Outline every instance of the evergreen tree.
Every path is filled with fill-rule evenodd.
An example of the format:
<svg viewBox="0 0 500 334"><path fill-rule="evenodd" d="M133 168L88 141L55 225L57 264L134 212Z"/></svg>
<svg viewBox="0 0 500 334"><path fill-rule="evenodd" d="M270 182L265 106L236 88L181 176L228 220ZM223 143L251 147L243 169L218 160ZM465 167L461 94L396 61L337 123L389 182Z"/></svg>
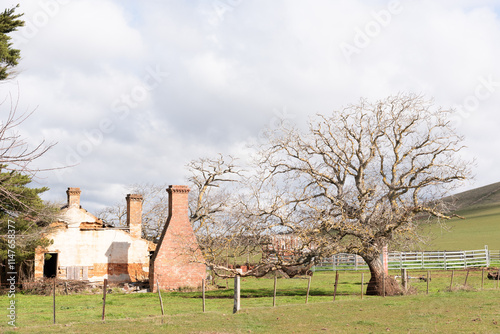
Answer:
<svg viewBox="0 0 500 334"><path fill-rule="evenodd" d="M49 241L43 237L43 233L47 228L48 224L54 219L53 212L53 208L47 207L38 195L48 190L48 187L36 188L30 188L28 185L32 182L31 177L15 171L2 172L5 166L0 165L0 265L7 271L13 271L13 268L19 272L20 278L30 278L33 270L33 262L35 250L39 246L47 246ZM15 265L9 268L9 264ZM15 234L15 239L11 236Z"/></svg>
<svg viewBox="0 0 500 334"><path fill-rule="evenodd" d="M20 6L18 4L17 6L9 9L5 9L3 13L0 13L0 80L6 80L11 73L10 69L18 64L18 60L20 59L20 50L12 48L11 37L6 35L17 30L18 27L24 26L24 21L19 19L24 14L15 14L15 9Z"/></svg>
<svg viewBox="0 0 500 334"><path fill-rule="evenodd" d="M45 153L52 145L45 146L44 141L34 148L28 144L24 138L18 134L17 129L32 113L17 115L17 105L11 101L10 108L2 103L10 99L5 99L0 105L1 109L0 130L0 268L4 280L6 271L18 271L20 280L30 279L33 272L34 253L37 246L47 246L49 241L43 237L49 223L54 221L54 210L43 203L39 195L49 189L45 187L39 188L29 188L33 176L39 169L30 168L30 163ZM12 73L12 69L17 65L20 58L20 50L13 48L9 34L24 26L24 21L19 18L24 14L15 14L18 5L0 12L0 81L8 78Z"/></svg>

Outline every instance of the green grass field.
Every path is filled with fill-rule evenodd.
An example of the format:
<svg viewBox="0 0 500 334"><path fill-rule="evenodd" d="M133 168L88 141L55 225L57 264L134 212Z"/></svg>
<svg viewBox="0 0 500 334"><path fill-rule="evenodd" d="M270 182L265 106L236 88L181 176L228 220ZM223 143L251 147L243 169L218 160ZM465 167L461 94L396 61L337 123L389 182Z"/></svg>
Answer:
<svg viewBox="0 0 500 334"><path fill-rule="evenodd" d="M466 218L466 219L453 218L445 224L445 229L438 224L434 224L424 227L425 234L429 235L431 240L429 244L424 246L426 250L464 250L483 249L486 244L490 250L500 250L500 205L492 205L485 207L477 207L461 210L456 213Z"/></svg>
<svg viewBox="0 0 500 334"><path fill-rule="evenodd" d="M500 182L463 192L443 199L448 206L455 209L454 213L466 218L464 219L455 218L445 222L444 226L437 224L427 224L422 226L423 234L429 237L430 242L424 245L417 245L418 250L446 250L450 251L459 250L466 250L483 249L486 244L490 250L500 250Z"/></svg>
<svg viewBox="0 0 500 334"><path fill-rule="evenodd" d="M315 273L312 280L309 304L305 304L307 279L278 279L277 306L272 308L273 279L265 278L242 278L242 312L232 315L233 302L231 284L229 290L207 291L206 313L202 312L201 292L188 292L162 293L166 315L161 317L158 295L153 293L135 294L110 293L107 297L105 322L101 321L102 309L102 295L56 295L56 325L52 325L52 296L34 296L18 294L16 298L18 327L15 331L8 328L6 316L0 325L0 331L7 333L99 333L103 332L158 333L162 332L181 333L312 333L317 332L340 333L379 333L389 331L399 333L435 332L440 333L496 333L500 332L500 310L497 305L500 294L495 281L485 280L481 290L482 272L470 271L466 287L464 287L466 271L455 271L452 291L449 291L451 272L441 271L431 272L430 293L426 294L427 282L411 280L411 295L387 297L360 296L361 286L361 272L341 272L337 298L333 303L334 272ZM0 296L1 309L6 310L8 297ZM410 272L410 276L422 276L427 272ZM370 277L366 271L364 275L365 283Z"/></svg>
<svg viewBox="0 0 500 334"><path fill-rule="evenodd" d="M228 289L207 291L206 312L202 312L201 292L171 292L162 294L165 308L165 316L161 316L158 295L153 293L125 294L116 291L108 295L106 306L106 321L102 321L102 296L98 294L92 295L56 295L56 325L53 325L52 297L16 294L17 329L12 329L7 323L8 296L0 295L0 307L4 313L0 326L0 333L164 333L387 333L500 333L499 282L482 279L483 271L479 270L455 271L451 287L451 271L433 271L428 294L426 282L411 279L409 295L382 298L367 296L361 299L361 272L341 272L336 301L333 302L334 272L316 272L312 280L309 302L305 304L307 279L278 279L277 306L272 308L273 278L242 278L242 310L237 314L232 314L233 301L232 281L228 281ZM464 250L481 249L487 244L490 250L500 250L500 183L456 195L457 213L467 218L448 221L446 230L436 224L424 226L423 232L431 236L431 242L425 246L425 250ZM411 277L426 276L427 271L409 271ZM364 282L369 282L369 273L364 271ZM225 286L227 282L220 280L217 284ZM400 272L390 272L394 276ZM230 263L237 260L231 257Z"/></svg>

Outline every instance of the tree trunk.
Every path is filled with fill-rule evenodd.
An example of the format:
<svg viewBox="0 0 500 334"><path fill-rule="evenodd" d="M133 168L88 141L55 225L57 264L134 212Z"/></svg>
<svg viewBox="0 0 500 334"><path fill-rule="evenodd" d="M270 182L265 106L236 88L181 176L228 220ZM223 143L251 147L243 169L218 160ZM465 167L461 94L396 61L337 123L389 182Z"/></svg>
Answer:
<svg viewBox="0 0 500 334"><path fill-rule="evenodd" d="M398 282L394 279L388 275L384 275L384 271L382 262L380 257L376 257L372 259L364 259L368 264L370 270L371 276L370 280L367 287L366 295L372 295L383 296L384 285L383 280L385 276L385 295L388 296L398 295L402 294L401 288Z"/></svg>

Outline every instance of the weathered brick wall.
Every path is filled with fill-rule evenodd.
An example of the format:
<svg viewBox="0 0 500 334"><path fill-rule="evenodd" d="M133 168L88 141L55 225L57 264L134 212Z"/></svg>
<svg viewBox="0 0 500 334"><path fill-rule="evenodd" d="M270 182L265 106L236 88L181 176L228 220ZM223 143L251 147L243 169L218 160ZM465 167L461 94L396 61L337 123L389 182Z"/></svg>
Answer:
<svg viewBox="0 0 500 334"><path fill-rule="evenodd" d="M40 247L36 247L38 248L35 250L35 254L34 277L35 279L42 278L43 278L44 255L44 249Z"/></svg>
<svg viewBox="0 0 500 334"><path fill-rule="evenodd" d="M163 231L150 267L150 285L155 292L157 279L161 290L173 290L185 287L197 287L201 285L201 281L206 275L206 269L203 258L190 223L188 215L188 198L189 188L186 186L170 186L167 190L169 194L169 216Z"/></svg>
<svg viewBox="0 0 500 334"><path fill-rule="evenodd" d="M144 264L140 263L95 263L91 266L75 266L78 268L85 268L87 271L87 277L81 277L76 279L88 279L91 281L100 281L107 277L109 282L117 283L122 282L129 282L146 281L149 277L149 272L144 270L146 268ZM59 279L68 279L68 270L70 270L71 266L64 267L58 266L57 277ZM39 261L39 266L35 268L35 279L43 278L43 261Z"/></svg>
<svg viewBox="0 0 500 334"><path fill-rule="evenodd" d="M129 282L144 281L148 279L149 272L142 270L144 269L144 265L140 263L96 263L88 270L89 277L107 277L110 282Z"/></svg>

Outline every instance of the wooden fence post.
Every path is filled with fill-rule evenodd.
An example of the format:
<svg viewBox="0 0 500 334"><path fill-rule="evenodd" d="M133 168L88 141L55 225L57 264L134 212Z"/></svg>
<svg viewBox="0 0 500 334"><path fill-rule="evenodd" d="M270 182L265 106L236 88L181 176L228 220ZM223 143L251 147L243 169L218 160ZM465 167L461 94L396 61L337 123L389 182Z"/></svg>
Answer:
<svg viewBox="0 0 500 334"><path fill-rule="evenodd" d="M336 300L336 296L338 284L338 280L339 276L338 271L336 271L335 279L334 288L334 292L333 301L335 301Z"/></svg>
<svg viewBox="0 0 500 334"><path fill-rule="evenodd" d="M430 277L430 273L431 272L427 271L427 287L426 294L429 294L429 285Z"/></svg>
<svg viewBox="0 0 500 334"><path fill-rule="evenodd" d="M307 288L306 299L305 303L307 304L308 303L308 299L310 290L311 280L311 276L309 276L308 279L308 284Z"/></svg>
<svg viewBox="0 0 500 334"><path fill-rule="evenodd" d="M386 281L385 270L383 273L383 296L385 299L386 291Z"/></svg>
<svg viewBox="0 0 500 334"><path fill-rule="evenodd" d="M202 309L204 313L205 311L205 279L202 279Z"/></svg>
<svg viewBox="0 0 500 334"><path fill-rule="evenodd" d="M404 291L407 292L407 269L402 269L401 272L402 283Z"/></svg>
<svg viewBox="0 0 500 334"><path fill-rule="evenodd" d="M158 293L161 309L162 317L164 314L164 310L162 298L159 284L159 280L157 278L157 287Z"/></svg>
<svg viewBox="0 0 500 334"><path fill-rule="evenodd" d="M240 276L238 275L237 274L234 278L234 302L233 313L237 313L240 309Z"/></svg>
<svg viewBox="0 0 500 334"><path fill-rule="evenodd" d="M464 286L468 285L467 284L467 282L469 274L469 270L467 270L466 278L465 279Z"/></svg>
<svg viewBox="0 0 500 334"><path fill-rule="evenodd" d="M277 283L277 275L275 270L274 276L274 280L273 297L273 307L277 306L276 305L276 299Z"/></svg>
<svg viewBox="0 0 500 334"><path fill-rule="evenodd" d="M108 280L106 279L104 279L103 290L103 306L102 317L102 321L106 320L105 319L105 308L106 300L107 284Z"/></svg>
<svg viewBox="0 0 500 334"><path fill-rule="evenodd" d="M364 288L363 290L364 278L364 273L362 273L361 282L361 299L363 299L363 292Z"/></svg>
<svg viewBox="0 0 500 334"><path fill-rule="evenodd" d="M496 286L497 290L499 287L500 273L500 268L497 275Z"/></svg>
<svg viewBox="0 0 500 334"><path fill-rule="evenodd" d="M53 286L53 324L56 324L56 296L55 298L56 292L56 277L54 277Z"/></svg>
<svg viewBox="0 0 500 334"><path fill-rule="evenodd" d="M484 272L485 270L486 269L482 268L482 272L481 283L481 290L483 290L484 286Z"/></svg>
<svg viewBox="0 0 500 334"><path fill-rule="evenodd" d="M450 285L450 291L452 291L453 282L454 274L454 270L452 270Z"/></svg>

